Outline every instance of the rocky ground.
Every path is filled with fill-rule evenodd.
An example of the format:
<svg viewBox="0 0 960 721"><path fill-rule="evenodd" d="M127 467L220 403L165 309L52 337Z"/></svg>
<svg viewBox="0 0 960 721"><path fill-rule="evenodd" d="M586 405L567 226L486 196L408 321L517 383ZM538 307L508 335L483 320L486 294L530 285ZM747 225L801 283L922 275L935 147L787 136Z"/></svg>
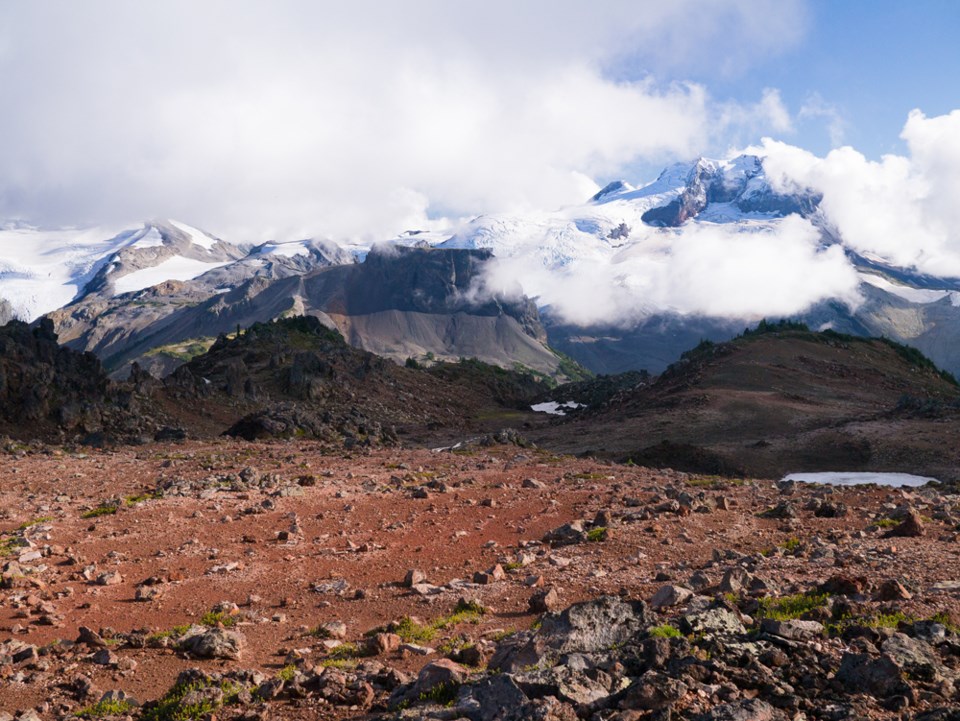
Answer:
<svg viewBox="0 0 960 721"><path fill-rule="evenodd" d="M340 718L598 719L770 720L904 718L926 721L960 719L960 497L935 489L831 488L701 476L579 459L511 445L469 446L452 453L391 449L330 455L307 441L257 443L223 440L82 451L8 444L0 459L0 718L287 719Z"/></svg>

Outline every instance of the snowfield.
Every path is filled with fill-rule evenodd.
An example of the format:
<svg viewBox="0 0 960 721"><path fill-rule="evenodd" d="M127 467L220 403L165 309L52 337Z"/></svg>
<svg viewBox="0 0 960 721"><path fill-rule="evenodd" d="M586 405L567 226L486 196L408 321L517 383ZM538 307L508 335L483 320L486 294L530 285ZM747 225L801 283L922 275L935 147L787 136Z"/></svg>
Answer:
<svg viewBox="0 0 960 721"><path fill-rule="evenodd" d="M115 296L142 290L170 280L181 281L191 280L208 271L229 264L226 262L208 263L178 256L173 256L155 266L135 271L116 279L113 284Z"/></svg>

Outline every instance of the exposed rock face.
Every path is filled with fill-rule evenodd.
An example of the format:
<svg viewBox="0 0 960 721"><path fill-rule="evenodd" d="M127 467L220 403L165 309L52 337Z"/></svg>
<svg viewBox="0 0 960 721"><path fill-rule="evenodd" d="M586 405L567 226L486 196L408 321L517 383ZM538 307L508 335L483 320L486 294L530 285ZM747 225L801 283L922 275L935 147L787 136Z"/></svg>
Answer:
<svg viewBox="0 0 960 721"><path fill-rule="evenodd" d="M363 263L349 263L336 252L257 262L254 256L209 272L189 282L168 282L134 294L112 297L108 286L51 315L57 328L69 346L97 353L111 372L124 377L130 364L136 361L162 375L179 365L190 352L189 340L199 344L250 325L292 315L314 315L331 327L336 326L351 345L400 361L427 356L443 359L475 358L508 368L518 363L553 376L561 361L546 345L546 335L534 303L518 293L515 300L498 296L482 287L482 270L492 253L481 250L386 248L372 250Z"/></svg>
<svg viewBox="0 0 960 721"><path fill-rule="evenodd" d="M0 429L6 434L21 438L32 437L131 440L139 439L144 433L152 434L156 424L152 423L145 408L129 387L110 382L95 355L60 347L50 321L44 320L33 330L18 320L0 328Z"/></svg>
<svg viewBox="0 0 960 721"><path fill-rule="evenodd" d="M490 667L511 671L531 665L542 665L567 654L595 652L623 642L653 622L654 619L644 602L628 602L612 597L603 597L597 600L573 605L561 613L546 615L540 629L527 639L520 633L514 643L502 645L490 663Z"/></svg>
<svg viewBox="0 0 960 721"><path fill-rule="evenodd" d="M686 181L686 185L679 197L664 206L652 209L643 214L642 220L651 225L663 227L676 227L697 216L711 203L730 203L743 213L760 213L783 216L794 213L806 216L815 211L821 199L817 194L781 194L774 191L765 180L764 170L760 159L753 156L742 156L735 161L731 169L724 169L713 161L701 159L691 169Z"/></svg>

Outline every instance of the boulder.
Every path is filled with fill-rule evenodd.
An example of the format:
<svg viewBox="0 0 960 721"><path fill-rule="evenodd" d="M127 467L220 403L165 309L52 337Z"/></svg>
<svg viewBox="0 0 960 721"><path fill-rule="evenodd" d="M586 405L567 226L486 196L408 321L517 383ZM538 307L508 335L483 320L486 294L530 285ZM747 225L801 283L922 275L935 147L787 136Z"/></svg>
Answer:
<svg viewBox="0 0 960 721"><path fill-rule="evenodd" d="M179 643L179 648L201 658L226 659L239 659L245 645L245 639L239 632L218 628L214 628L194 633L189 632Z"/></svg>

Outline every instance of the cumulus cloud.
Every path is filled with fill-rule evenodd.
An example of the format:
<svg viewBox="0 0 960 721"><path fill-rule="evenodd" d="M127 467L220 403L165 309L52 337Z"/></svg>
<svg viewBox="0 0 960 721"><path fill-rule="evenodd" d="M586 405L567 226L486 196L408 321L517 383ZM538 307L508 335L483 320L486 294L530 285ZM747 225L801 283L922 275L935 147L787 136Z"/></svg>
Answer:
<svg viewBox="0 0 960 721"><path fill-rule="evenodd" d="M854 308L860 301L857 275L839 246L822 247L819 229L798 216L791 216L770 225L746 227L735 224L689 223L676 230L636 228L631 236L632 244L618 255L585 257L559 267L539 263L527 252L496 260L487 280L490 290L507 291L519 281L526 293L573 325L614 324L629 326L653 314L664 313L750 320L795 315L824 299L836 298Z"/></svg>
<svg viewBox="0 0 960 721"><path fill-rule="evenodd" d="M612 174L641 158L650 163L685 158L726 143L742 127L774 133L790 124L774 91L743 107L711 98L703 87L681 81L705 56L685 49L721 39L734 69L782 50L800 37L802 2L758 0L706 4L692 0L642 4L612 0L600 12L583 2L487 0L478 4L423 0L405 3L212 0L208 2L95 0L83 4L54 0L42 3L4 3L0 8L0 89L6 102L0 117L0 152L5 162L0 184L0 217L23 217L45 224L117 222L159 216L175 216L237 241L325 234L337 238L376 238L431 223L429 218L577 203L596 189L592 178ZM756 33L757 18L774 25Z"/></svg>
<svg viewBox="0 0 960 721"><path fill-rule="evenodd" d="M784 143L766 139L757 151L766 156L765 167L776 187L786 190L808 188L823 194L821 207L826 223L833 228L844 244L859 252L879 257L895 265L911 268L939 277L960 277L960 173L960 111L930 119L917 109L910 114L901 134L909 150L909 156L886 155L879 161L871 161L851 147L836 148L823 158Z"/></svg>

